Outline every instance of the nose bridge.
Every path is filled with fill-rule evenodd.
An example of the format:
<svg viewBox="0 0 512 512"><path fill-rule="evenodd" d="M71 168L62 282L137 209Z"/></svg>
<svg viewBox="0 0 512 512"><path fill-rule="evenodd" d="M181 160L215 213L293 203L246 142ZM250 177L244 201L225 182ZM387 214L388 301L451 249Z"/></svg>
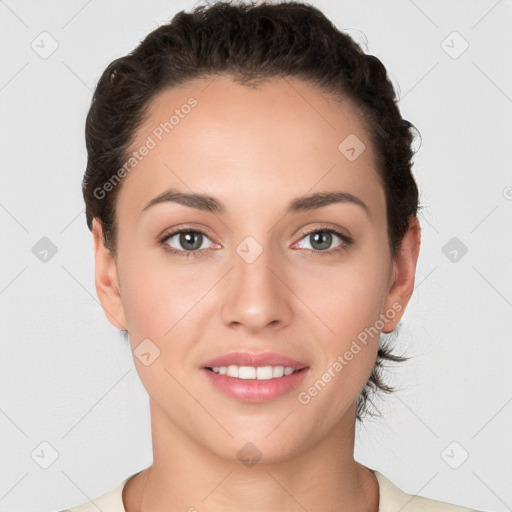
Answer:
<svg viewBox="0 0 512 512"><path fill-rule="evenodd" d="M277 254L273 251L268 237L261 243L254 237L248 236L236 246L233 256L233 269L229 276L225 298L222 307L222 314L225 324L242 324L251 330L258 330L270 324L287 323L291 316L290 304L287 294L287 289L277 276L279 266ZM260 240L264 237L260 236Z"/></svg>

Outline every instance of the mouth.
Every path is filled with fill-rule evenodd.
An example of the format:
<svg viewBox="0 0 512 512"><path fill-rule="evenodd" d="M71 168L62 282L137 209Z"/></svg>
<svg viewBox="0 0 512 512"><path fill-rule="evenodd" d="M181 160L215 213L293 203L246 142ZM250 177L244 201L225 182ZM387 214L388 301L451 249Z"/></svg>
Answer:
<svg viewBox="0 0 512 512"><path fill-rule="evenodd" d="M244 402L261 403L268 402L285 397L291 393L303 382L310 370L309 366L294 359L276 353L255 353L239 352L225 355L207 362L201 366L201 372L215 391L226 397Z"/></svg>
<svg viewBox="0 0 512 512"><path fill-rule="evenodd" d="M229 365L225 366L209 366L201 368L201 372L206 378L214 391L238 402L248 402L258 404L270 402L292 396L294 391L304 380L309 373L310 367L306 366L299 368L279 365L255 366L248 366Z"/></svg>

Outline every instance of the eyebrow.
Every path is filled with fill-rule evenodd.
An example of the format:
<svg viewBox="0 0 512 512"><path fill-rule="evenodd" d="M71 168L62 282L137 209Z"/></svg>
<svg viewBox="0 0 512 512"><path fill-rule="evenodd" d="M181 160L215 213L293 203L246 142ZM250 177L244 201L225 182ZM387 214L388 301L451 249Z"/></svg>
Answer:
<svg viewBox="0 0 512 512"><path fill-rule="evenodd" d="M150 208L158 204L171 202L183 205L192 208L213 213L224 213L226 210L225 206L218 200L211 196L205 194L191 193L184 193L174 189L169 189L150 200L141 211L141 215ZM285 213L295 213L313 210L332 204L339 203L346 203L356 205L360 207L370 216L370 211L368 206L359 198L347 192L333 191L316 193L294 199L290 202Z"/></svg>

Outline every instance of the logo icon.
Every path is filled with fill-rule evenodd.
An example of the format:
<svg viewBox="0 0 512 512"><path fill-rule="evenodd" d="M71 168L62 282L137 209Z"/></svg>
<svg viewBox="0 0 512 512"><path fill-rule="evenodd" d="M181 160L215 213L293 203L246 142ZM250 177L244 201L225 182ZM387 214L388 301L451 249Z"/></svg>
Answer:
<svg viewBox="0 0 512 512"><path fill-rule="evenodd" d="M465 38L457 31L452 31L441 43L441 48L453 59L457 59L469 48L469 44Z"/></svg>
<svg viewBox="0 0 512 512"><path fill-rule="evenodd" d="M42 237L32 248L32 253L43 263L47 263L57 253L58 249L53 242L46 237Z"/></svg>
<svg viewBox="0 0 512 512"><path fill-rule="evenodd" d="M51 34L46 31L42 31L31 43L31 48L43 59L47 59L58 49L59 45L57 41Z"/></svg>
<svg viewBox="0 0 512 512"><path fill-rule="evenodd" d="M338 149L349 161L354 161L363 153L367 146L354 134L350 134L339 144Z"/></svg>
<svg viewBox="0 0 512 512"><path fill-rule="evenodd" d="M252 467L255 464L260 460L262 456L262 452L251 442L247 442L237 453L237 458L244 464L248 467Z"/></svg>
<svg viewBox="0 0 512 512"><path fill-rule="evenodd" d="M153 343L151 339L147 338L142 341L134 350L134 355L146 366L151 365L159 356L161 352L157 345Z"/></svg>
<svg viewBox="0 0 512 512"><path fill-rule="evenodd" d="M441 249L443 253L448 259L454 263L459 262L465 255L468 251L468 247L457 237L452 237Z"/></svg>
<svg viewBox="0 0 512 512"><path fill-rule="evenodd" d="M262 247L252 236L248 236L237 246L236 250L237 254L249 264L253 262L260 256L263 251Z"/></svg>

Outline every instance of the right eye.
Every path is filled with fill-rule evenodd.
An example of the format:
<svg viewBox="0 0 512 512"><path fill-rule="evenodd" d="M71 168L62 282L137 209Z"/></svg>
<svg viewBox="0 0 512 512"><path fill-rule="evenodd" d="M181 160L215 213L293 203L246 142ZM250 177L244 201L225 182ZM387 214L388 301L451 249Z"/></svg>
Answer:
<svg viewBox="0 0 512 512"><path fill-rule="evenodd" d="M188 229L180 229L167 234L159 241L165 250L180 257L185 257L196 256L196 253L200 253L204 252L208 245L204 246L204 242L209 239L205 234L200 231ZM178 247L172 245L173 242Z"/></svg>

